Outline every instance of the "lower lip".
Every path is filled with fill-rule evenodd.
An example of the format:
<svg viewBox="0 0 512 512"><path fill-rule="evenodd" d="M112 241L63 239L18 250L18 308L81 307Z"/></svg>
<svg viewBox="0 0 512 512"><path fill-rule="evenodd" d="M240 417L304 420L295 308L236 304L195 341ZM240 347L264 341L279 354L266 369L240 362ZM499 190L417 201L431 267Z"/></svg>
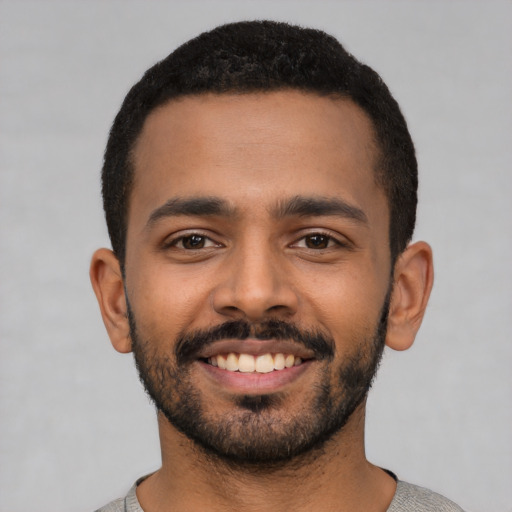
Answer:
<svg viewBox="0 0 512 512"><path fill-rule="evenodd" d="M198 363L211 380L232 392L237 393L254 394L269 393L279 391L285 386L297 380L310 366L313 361L309 360L303 362L299 365L281 370L277 370L267 373L254 373L235 372L221 369L199 360Z"/></svg>

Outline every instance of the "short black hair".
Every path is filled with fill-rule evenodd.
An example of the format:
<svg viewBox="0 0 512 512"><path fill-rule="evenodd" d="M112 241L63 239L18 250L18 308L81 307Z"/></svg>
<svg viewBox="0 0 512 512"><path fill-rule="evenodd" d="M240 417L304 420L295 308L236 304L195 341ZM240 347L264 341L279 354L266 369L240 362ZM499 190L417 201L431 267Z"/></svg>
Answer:
<svg viewBox="0 0 512 512"><path fill-rule="evenodd" d="M133 149L147 117L153 110L174 98L205 93L243 93L276 91L290 89L322 95L330 95L349 99L363 109L372 121L379 154L375 172L377 182L385 191L390 211L389 241L392 261L405 249L413 234L416 215L418 176L414 146L399 106L378 74L349 54L336 39L322 31L273 21L249 21L222 25L187 42L149 69L128 93L113 123L106 148L102 173L102 190L104 207L109 234L115 254L124 268L128 210L134 174Z"/></svg>

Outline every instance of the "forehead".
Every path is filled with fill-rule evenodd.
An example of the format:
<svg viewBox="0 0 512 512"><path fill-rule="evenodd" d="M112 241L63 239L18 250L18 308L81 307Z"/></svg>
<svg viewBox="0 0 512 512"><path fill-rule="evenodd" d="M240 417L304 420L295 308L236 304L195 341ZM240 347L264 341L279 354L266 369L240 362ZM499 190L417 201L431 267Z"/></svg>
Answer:
<svg viewBox="0 0 512 512"><path fill-rule="evenodd" d="M331 197L341 194L346 200L371 209L376 196L383 196L375 181L375 168L377 153L372 124L367 115L350 100L294 91L279 91L266 93L236 94L205 94L174 99L150 113L134 148L133 159L135 171L134 184L130 201L130 225L133 210L146 219L152 209L173 197L220 196L235 207L259 204L297 195Z"/></svg>

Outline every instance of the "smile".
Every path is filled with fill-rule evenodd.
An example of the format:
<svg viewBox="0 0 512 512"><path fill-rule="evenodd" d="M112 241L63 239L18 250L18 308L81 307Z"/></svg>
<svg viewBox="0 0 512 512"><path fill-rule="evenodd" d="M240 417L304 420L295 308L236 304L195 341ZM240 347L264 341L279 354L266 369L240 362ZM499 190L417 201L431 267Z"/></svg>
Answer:
<svg viewBox="0 0 512 512"><path fill-rule="evenodd" d="M303 361L301 357L295 356L293 354L279 353L267 353L256 355L245 353L241 353L229 352L231 353L214 355L207 358L208 364L230 372L253 373L270 373L275 371L279 371L301 365Z"/></svg>
<svg viewBox="0 0 512 512"><path fill-rule="evenodd" d="M242 340L238 339L227 339L217 341L207 346L197 354L197 361L211 383L229 392L237 394L257 394L277 392L300 378L315 361L315 355L313 351L292 340L259 340L252 338Z"/></svg>

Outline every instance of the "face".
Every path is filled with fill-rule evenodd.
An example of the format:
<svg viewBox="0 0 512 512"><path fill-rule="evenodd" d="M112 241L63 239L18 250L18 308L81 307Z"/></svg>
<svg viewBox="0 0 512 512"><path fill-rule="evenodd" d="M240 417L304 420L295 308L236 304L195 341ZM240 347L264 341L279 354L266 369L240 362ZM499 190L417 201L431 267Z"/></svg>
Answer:
<svg viewBox="0 0 512 512"><path fill-rule="evenodd" d="M133 350L143 382L172 429L178 429L212 454L235 461L253 463L286 460L323 444L326 440L338 434L364 400L382 352L391 274L388 234L389 217L386 198L373 179L376 158L371 123L362 111L350 101L290 91L240 95L204 95L174 100L150 114L134 150L135 178L129 210L125 278Z"/></svg>

